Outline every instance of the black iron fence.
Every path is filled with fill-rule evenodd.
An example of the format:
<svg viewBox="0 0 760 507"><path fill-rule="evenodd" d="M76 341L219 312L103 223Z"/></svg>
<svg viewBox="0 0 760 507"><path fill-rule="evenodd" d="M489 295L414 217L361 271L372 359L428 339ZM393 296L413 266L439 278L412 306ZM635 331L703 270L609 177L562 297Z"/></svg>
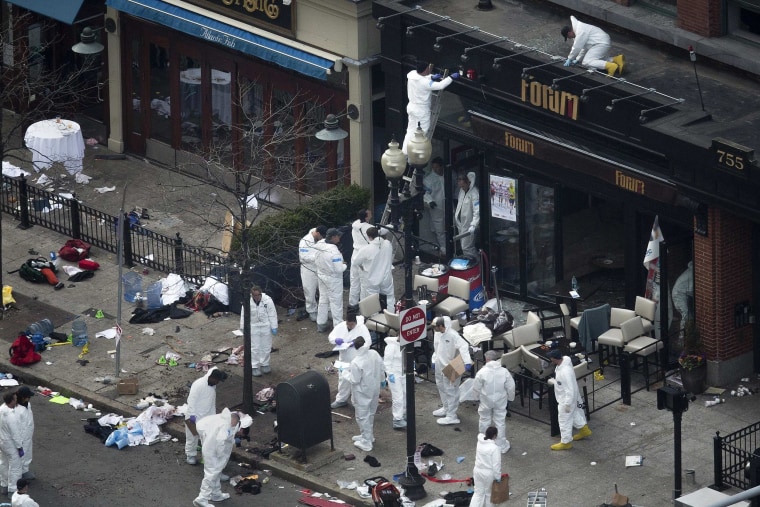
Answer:
<svg viewBox="0 0 760 507"><path fill-rule="evenodd" d="M721 490L731 486L745 490L758 485L751 480L752 475L750 472L754 466L756 470L760 464L760 442L758 436L760 432L760 422L757 422L724 436L717 432L713 440L714 470L714 489Z"/></svg>
<svg viewBox="0 0 760 507"><path fill-rule="evenodd" d="M66 198L29 184L25 177L14 178L3 175L0 196L0 207L3 212L14 217L20 228L39 226L55 231L65 236L85 241L96 247L117 254L118 217L79 203L75 198ZM179 233L173 238L150 230L140 225L131 223L126 213L124 218L124 265L130 267L137 263L158 271L178 274L191 283L202 284L206 277L213 269L226 264L227 258L184 243Z"/></svg>

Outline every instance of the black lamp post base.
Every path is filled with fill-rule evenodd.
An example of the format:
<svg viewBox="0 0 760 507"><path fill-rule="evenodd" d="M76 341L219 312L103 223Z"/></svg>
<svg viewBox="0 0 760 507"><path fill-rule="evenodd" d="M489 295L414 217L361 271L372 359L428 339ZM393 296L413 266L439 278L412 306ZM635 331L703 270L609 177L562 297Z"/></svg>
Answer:
<svg viewBox="0 0 760 507"><path fill-rule="evenodd" d="M421 499L427 496L427 494L424 488L425 479L420 476L418 472L412 474L408 472L398 479L399 484L403 487L406 497L414 501Z"/></svg>

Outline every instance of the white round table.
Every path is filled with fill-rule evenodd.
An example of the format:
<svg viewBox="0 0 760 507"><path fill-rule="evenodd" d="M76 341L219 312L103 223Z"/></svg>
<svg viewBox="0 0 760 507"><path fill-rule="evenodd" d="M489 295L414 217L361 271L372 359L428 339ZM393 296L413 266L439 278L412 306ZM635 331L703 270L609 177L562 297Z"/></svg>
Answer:
<svg viewBox="0 0 760 507"><path fill-rule="evenodd" d="M45 120L32 124L27 130L24 137L25 144L32 153L32 160L35 171L39 171L50 167L53 162L62 162L68 173L75 174L83 170L82 162L84 155L84 143L80 125L73 121L61 119L62 120Z"/></svg>
<svg viewBox="0 0 760 507"><path fill-rule="evenodd" d="M223 124L227 125L231 125L231 74L216 69L212 69L211 77L212 101L212 115L216 115ZM190 68L180 72L180 81L182 86L183 106L185 110L183 113L192 111L200 115L200 87L202 80L200 68Z"/></svg>

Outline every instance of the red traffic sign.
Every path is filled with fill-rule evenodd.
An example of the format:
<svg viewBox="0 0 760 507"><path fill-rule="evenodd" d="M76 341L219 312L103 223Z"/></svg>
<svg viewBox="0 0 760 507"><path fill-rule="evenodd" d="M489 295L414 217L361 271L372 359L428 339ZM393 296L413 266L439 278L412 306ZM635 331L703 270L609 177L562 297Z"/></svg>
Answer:
<svg viewBox="0 0 760 507"><path fill-rule="evenodd" d="M401 345L403 345L417 341L425 336L427 326L426 315L422 307L418 306L405 310L400 313L400 325L399 340Z"/></svg>

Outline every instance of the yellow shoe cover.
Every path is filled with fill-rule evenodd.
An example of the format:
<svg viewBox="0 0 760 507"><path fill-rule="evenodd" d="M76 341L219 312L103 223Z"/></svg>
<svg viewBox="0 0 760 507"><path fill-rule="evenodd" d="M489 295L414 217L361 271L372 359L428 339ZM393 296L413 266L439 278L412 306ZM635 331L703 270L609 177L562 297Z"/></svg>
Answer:
<svg viewBox="0 0 760 507"><path fill-rule="evenodd" d="M606 63L605 64L605 69L607 72L609 77L613 77L618 68L618 66L616 63L608 62Z"/></svg>
<svg viewBox="0 0 760 507"><path fill-rule="evenodd" d="M590 436L591 436L592 432L588 426L589 425L584 425L573 437L573 441L578 441Z"/></svg>
<svg viewBox="0 0 760 507"><path fill-rule="evenodd" d="M619 75L622 75L623 70L625 63L624 56L625 55L621 54L612 58L613 63L615 63L618 67L618 71Z"/></svg>
<svg viewBox="0 0 760 507"><path fill-rule="evenodd" d="M572 443L562 443L561 442L551 445L551 449L554 450L567 450L573 448Z"/></svg>

